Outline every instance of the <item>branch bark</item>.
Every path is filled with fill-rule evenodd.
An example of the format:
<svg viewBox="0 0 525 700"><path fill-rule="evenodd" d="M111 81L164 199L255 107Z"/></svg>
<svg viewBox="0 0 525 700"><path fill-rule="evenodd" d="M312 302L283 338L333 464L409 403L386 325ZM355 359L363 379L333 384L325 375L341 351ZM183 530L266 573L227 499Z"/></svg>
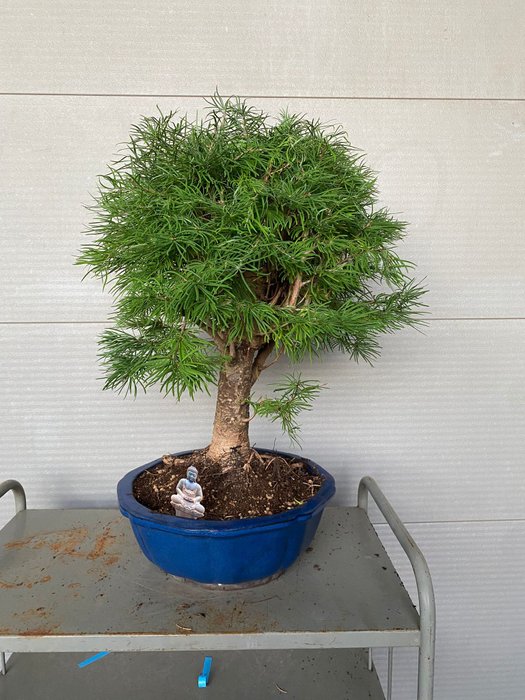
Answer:
<svg viewBox="0 0 525 700"><path fill-rule="evenodd" d="M219 350L224 354L226 346L224 338L218 333L214 333L211 327L201 322L198 326L207 333L212 339L215 343Z"/></svg>
<svg viewBox="0 0 525 700"><path fill-rule="evenodd" d="M296 306L299 294L302 284L302 276L298 275L294 281L293 285L290 291L289 297L284 305L289 306L295 307Z"/></svg>
<svg viewBox="0 0 525 700"><path fill-rule="evenodd" d="M252 370L252 384L257 380L260 374L266 367L265 362L270 355L273 351L275 347L275 342L272 340L262 346L261 347L255 359Z"/></svg>

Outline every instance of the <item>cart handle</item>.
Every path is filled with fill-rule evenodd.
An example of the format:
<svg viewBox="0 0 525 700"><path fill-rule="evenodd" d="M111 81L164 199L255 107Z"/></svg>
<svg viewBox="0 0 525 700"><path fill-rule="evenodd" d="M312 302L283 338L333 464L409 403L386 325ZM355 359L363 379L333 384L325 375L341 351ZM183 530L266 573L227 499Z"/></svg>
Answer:
<svg viewBox="0 0 525 700"><path fill-rule="evenodd" d="M433 692L436 613L434 591L430 572L426 561L421 551L393 508L373 478L367 475L361 479L358 490L358 506L368 512L368 493L372 497L409 559L415 576L419 601L420 633L419 667L418 672L418 700L432 700Z"/></svg>
<svg viewBox="0 0 525 700"><path fill-rule="evenodd" d="M10 491L13 491L15 500L15 509L16 513L26 509L26 495L24 490L22 486L18 481L14 480L6 480L0 484L0 498Z"/></svg>

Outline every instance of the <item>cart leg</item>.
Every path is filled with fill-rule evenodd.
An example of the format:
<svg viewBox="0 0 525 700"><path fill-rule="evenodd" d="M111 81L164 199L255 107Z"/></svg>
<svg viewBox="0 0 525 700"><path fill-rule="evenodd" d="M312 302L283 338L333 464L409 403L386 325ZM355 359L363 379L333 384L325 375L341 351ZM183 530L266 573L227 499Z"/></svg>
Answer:
<svg viewBox="0 0 525 700"><path fill-rule="evenodd" d="M369 648L368 651L368 671L372 671L373 669L373 665L372 648Z"/></svg>
<svg viewBox="0 0 525 700"><path fill-rule="evenodd" d="M5 676L6 672L6 661L5 652L0 652L0 674Z"/></svg>
<svg viewBox="0 0 525 700"><path fill-rule="evenodd" d="M433 599L427 605L426 611L421 603L420 623L421 635L418 664L418 700L433 700L434 671L435 647L435 604Z"/></svg>
<svg viewBox="0 0 525 700"><path fill-rule="evenodd" d="M434 665L434 654L433 643L429 644L422 643L419 652L418 679L418 700L433 700Z"/></svg>
<svg viewBox="0 0 525 700"><path fill-rule="evenodd" d="M393 647L388 647L388 664L387 687L387 700L392 700L392 690L393 668Z"/></svg>

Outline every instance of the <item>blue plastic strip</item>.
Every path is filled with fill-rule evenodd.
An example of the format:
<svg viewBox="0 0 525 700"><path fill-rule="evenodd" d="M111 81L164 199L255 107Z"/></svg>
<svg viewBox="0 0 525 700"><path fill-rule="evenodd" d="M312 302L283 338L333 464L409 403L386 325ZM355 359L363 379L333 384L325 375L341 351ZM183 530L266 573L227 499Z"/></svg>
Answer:
<svg viewBox="0 0 525 700"><path fill-rule="evenodd" d="M104 657L110 653L109 651L102 651L104 652L100 652L93 656L77 664L79 668L83 668L88 665Z"/></svg>
<svg viewBox="0 0 525 700"><path fill-rule="evenodd" d="M206 655L204 662L203 669L201 674L198 678L198 687L202 688L206 687L208 683L211 670L212 662L212 657Z"/></svg>

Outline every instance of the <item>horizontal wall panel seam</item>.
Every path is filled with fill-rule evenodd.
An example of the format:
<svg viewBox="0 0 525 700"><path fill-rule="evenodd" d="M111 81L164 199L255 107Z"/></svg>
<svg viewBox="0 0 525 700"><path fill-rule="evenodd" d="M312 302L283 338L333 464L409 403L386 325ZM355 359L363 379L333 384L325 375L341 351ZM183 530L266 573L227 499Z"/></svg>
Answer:
<svg viewBox="0 0 525 700"><path fill-rule="evenodd" d="M505 97L451 97L441 96L429 97L391 96L346 96L314 95L246 95L238 93L239 97L247 99L289 99L311 101L320 100L335 101L333 100L350 101L413 101L422 102L426 101L443 102L525 102L525 98ZM21 97L63 97L140 98L163 98L200 99L209 97L209 94L155 93L82 93L56 92L0 92L0 97L10 97L14 96Z"/></svg>

